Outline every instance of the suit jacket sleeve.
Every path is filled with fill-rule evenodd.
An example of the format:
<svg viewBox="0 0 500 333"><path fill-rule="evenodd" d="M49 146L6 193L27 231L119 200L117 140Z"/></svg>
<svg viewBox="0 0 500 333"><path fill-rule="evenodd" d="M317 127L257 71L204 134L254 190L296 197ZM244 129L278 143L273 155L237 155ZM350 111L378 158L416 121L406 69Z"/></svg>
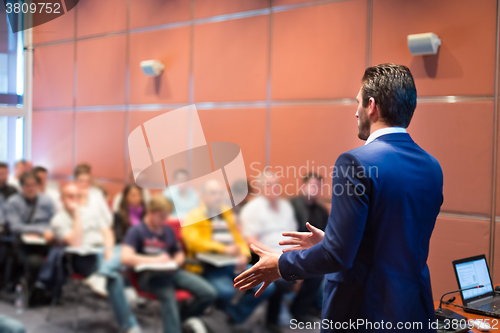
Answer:
<svg viewBox="0 0 500 333"><path fill-rule="evenodd" d="M324 239L319 243L307 250L293 251L282 254L279 261L279 266L282 277L288 281L303 279L325 274L343 271L351 267L363 236L368 215L369 207L369 196L371 189L371 181L368 177L367 168L361 165L357 158L349 153L343 153L337 160L333 171L332 194L332 205Z"/></svg>

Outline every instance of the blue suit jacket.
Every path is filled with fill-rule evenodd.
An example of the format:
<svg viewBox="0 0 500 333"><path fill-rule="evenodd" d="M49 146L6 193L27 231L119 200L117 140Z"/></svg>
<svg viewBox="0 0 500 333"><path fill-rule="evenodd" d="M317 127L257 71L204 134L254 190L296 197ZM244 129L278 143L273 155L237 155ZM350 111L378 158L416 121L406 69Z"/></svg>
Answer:
<svg viewBox="0 0 500 333"><path fill-rule="evenodd" d="M338 331L383 332L383 329L375 329L377 324L391 322L393 331L399 323L421 323L422 328L412 330L422 332L434 332L429 326L429 320L434 321L434 310L429 271L426 263L428 255L430 238L443 200L442 190L443 180L442 170L437 160L418 146L407 133L384 134L368 144L340 155L333 170L332 205L324 240L309 249L285 253L280 257L279 266L283 278L287 280L297 280L325 274L322 332ZM359 319L357 327L351 324Z"/></svg>

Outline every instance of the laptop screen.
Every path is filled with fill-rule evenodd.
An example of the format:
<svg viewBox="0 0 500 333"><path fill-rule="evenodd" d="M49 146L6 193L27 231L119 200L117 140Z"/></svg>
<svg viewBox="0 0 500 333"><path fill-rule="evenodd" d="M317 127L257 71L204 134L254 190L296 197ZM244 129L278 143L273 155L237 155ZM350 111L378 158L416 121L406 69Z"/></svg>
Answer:
<svg viewBox="0 0 500 333"><path fill-rule="evenodd" d="M484 295L493 291L490 276L485 258L475 258L477 259L456 264L455 267L460 289L472 287L480 285L484 285L484 288L477 288L464 291L462 293L464 300Z"/></svg>

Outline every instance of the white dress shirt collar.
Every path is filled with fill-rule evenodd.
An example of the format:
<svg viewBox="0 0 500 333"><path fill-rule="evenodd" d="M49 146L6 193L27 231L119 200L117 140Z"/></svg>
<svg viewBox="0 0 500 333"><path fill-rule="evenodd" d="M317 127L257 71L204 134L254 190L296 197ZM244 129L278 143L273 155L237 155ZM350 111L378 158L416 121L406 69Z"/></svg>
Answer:
<svg viewBox="0 0 500 333"><path fill-rule="evenodd" d="M401 127L387 127L378 130L372 133L368 138L365 143L365 145L370 143L379 137L386 134L403 133L407 133L406 129Z"/></svg>

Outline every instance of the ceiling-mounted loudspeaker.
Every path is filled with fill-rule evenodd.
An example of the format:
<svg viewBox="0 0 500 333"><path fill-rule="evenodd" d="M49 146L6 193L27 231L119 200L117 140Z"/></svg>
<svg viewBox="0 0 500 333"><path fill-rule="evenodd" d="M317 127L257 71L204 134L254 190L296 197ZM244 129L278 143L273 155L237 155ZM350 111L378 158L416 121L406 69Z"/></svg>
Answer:
<svg viewBox="0 0 500 333"><path fill-rule="evenodd" d="M436 34L432 33L422 33L420 34L416 34L408 35L407 40L409 49L412 55L416 56L417 55L434 55L438 53L439 47L441 44L441 40Z"/></svg>
<svg viewBox="0 0 500 333"><path fill-rule="evenodd" d="M140 66L143 72L146 76L151 76L155 77L160 75L162 72L165 66L164 65L161 61L157 60L146 60L140 62Z"/></svg>

